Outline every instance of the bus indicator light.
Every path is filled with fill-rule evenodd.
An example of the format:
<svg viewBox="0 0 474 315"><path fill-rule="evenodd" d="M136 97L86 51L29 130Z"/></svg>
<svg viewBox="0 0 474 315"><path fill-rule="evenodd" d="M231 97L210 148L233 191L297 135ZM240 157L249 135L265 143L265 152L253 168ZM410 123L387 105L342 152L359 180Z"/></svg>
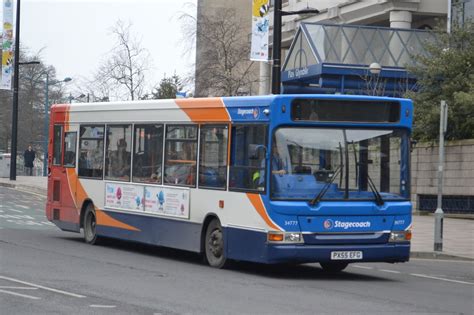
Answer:
<svg viewBox="0 0 474 315"><path fill-rule="evenodd" d="M224 200L219 200L219 208L223 209L224 207Z"/></svg>
<svg viewBox="0 0 474 315"><path fill-rule="evenodd" d="M271 242L279 242L283 241L284 237L285 236L281 233L269 232L268 235L268 241Z"/></svg>

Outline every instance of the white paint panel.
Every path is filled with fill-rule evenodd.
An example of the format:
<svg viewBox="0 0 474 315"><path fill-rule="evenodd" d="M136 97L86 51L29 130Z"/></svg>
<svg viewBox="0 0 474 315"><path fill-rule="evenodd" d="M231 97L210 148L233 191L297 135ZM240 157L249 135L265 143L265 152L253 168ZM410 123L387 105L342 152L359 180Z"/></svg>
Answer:
<svg viewBox="0 0 474 315"><path fill-rule="evenodd" d="M101 123L105 122L110 123L116 123L131 122L135 123L148 122L189 122L191 121L184 111L172 100L153 100L151 101L140 101L113 103L102 103L72 104L69 109L70 117L69 115L70 123Z"/></svg>

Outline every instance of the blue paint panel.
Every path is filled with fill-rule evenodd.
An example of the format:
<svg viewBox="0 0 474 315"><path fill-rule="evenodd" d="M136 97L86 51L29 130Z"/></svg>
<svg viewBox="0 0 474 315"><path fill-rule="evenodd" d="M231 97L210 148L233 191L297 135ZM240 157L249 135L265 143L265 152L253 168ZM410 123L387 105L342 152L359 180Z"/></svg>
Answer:
<svg viewBox="0 0 474 315"><path fill-rule="evenodd" d="M290 261L303 263L316 262L326 262L331 261L331 251L363 251L363 260L347 261L345 262L404 262L409 260L410 246L409 242L404 244L391 244L359 245L332 245L328 246L320 245L307 245L303 246L295 245L287 245L269 246L267 252L267 263L281 263Z"/></svg>
<svg viewBox="0 0 474 315"><path fill-rule="evenodd" d="M232 122L240 122L244 123L253 122L268 122L269 118L263 111L269 108L276 96L256 96L254 97L224 97L222 98L228 112L231 118Z"/></svg>
<svg viewBox="0 0 474 315"><path fill-rule="evenodd" d="M369 232L390 231L394 221L394 216L390 216L386 215L382 216L328 216L325 215L321 216L299 216L299 222L303 232L314 232L337 233L354 233Z"/></svg>
<svg viewBox="0 0 474 315"><path fill-rule="evenodd" d="M79 224L65 221L55 220L50 221L55 224L57 226L62 230L65 231L76 232L80 232L80 228Z"/></svg>
<svg viewBox="0 0 474 315"><path fill-rule="evenodd" d="M133 231L112 227L97 225L97 235L134 241L192 251L199 252L200 250L201 224L193 223L187 221L176 219L170 219L162 217L154 217L103 210L109 215L115 219L135 227L141 231Z"/></svg>
<svg viewBox="0 0 474 315"><path fill-rule="evenodd" d="M229 259L258 262L266 262L266 241L267 233L234 228L227 228L223 230L227 246L227 256Z"/></svg>
<svg viewBox="0 0 474 315"><path fill-rule="evenodd" d="M335 245L328 241L328 245L280 245L268 244L266 241L266 233L232 228L225 229L226 242L228 247L227 257L231 259L249 261L263 263L297 263L320 262L330 261L331 251L363 251L363 260L357 260L360 262L403 262L409 260L410 244L408 243L392 244L388 243L380 244L357 244Z"/></svg>

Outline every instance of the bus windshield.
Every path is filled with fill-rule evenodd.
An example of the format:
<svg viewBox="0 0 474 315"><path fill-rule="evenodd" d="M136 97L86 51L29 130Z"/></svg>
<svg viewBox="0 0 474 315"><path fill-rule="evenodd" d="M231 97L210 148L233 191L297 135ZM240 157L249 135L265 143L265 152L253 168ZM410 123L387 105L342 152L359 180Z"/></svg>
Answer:
<svg viewBox="0 0 474 315"><path fill-rule="evenodd" d="M316 203L321 200L375 200L378 204L390 200L405 200L409 198L408 166L409 160L408 131L400 129L354 129L284 127L277 130L274 135L270 158L271 172L271 198L279 200L307 200Z"/></svg>

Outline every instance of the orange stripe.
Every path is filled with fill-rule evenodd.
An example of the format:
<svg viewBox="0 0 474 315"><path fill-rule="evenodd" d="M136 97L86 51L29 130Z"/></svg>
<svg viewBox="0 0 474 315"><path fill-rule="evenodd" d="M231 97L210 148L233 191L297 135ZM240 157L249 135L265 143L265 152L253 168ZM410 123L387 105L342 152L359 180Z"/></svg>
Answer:
<svg viewBox="0 0 474 315"><path fill-rule="evenodd" d="M101 210L96 207L95 209L96 213L97 223L99 225L112 227L129 230L132 231L140 231L140 230L132 226L126 224L120 221L113 218Z"/></svg>
<svg viewBox="0 0 474 315"><path fill-rule="evenodd" d="M175 101L178 106L184 111L193 122L226 122L231 120L226 110L223 102L221 98L196 98L194 99L176 99Z"/></svg>
<svg viewBox="0 0 474 315"><path fill-rule="evenodd" d="M264 205L259 194L256 194L246 193L247 196L254 207L258 213L267 224L267 225L276 230L281 231L282 229L273 223L273 222L269 217L267 213Z"/></svg>

